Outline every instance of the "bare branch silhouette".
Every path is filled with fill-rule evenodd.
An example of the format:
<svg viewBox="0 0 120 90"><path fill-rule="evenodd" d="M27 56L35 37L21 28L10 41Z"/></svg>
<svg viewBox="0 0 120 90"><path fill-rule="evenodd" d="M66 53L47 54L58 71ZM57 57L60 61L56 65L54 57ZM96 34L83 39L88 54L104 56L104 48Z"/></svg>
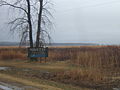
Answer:
<svg viewBox="0 0 120 90"><path fill-rule="evenodd" d="M9 28L10 26L10 31L14 32L17 31L21 32L21 39L20 44L21 46L23 41L24 42L29 38L30 47L34 47L34 46L35 45L35 47L39 47L40 47L42 43L44 46L47 41L48 40L49 42L51 38L49 34L50 25L51 27L52 25L51 18L53 18L53 17L48 7L49 5L53 5L52 4L50 0L34 0L36 1L30 0L13 0L13 2L11 2L7 0L0 0L0 6L7 6L12 8L17 11L19 11L20 9L21 14L8 22ZM36 37L35 44L34 43L33 44L34 40L33 42L33 37ZM46 36L49 39L46 40ZM35 33L35 35L32 34Z"/></svg>

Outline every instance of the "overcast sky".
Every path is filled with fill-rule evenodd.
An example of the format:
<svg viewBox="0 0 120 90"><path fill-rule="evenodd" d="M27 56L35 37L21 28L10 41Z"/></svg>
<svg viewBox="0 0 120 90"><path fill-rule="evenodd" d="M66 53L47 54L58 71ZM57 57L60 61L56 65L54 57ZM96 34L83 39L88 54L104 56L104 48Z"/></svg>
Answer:
<svg viewBox="0 0 120 90"><path fill-rule="evenodd" d="M54 17L55 28L52 32L51 30L53 42L66 43L90 43L109 44L120 44L120 0L53 0L54 4L54 10L55 8ZM16 38L16 36L11 36L8 29L4 29L3 25L4 27L5 23L7 18L8 20L7 13L3 7L1 10L0 8L0 28L3 28L1 29L0 30L0 41L19 41L19 38Z"/></svg>

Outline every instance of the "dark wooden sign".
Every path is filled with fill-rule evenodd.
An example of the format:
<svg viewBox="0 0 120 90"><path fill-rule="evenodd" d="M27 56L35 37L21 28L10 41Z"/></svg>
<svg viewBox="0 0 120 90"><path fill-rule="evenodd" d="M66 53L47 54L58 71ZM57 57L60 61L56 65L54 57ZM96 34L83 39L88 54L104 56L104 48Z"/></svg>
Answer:
<svg viewBox="0 0 120 90"><path fill-rule="evenodd" d="M40 47L38 48L28 48L28 57L34 58L41 57L48 57L48 47L43 48L45 47Z"/></svg>

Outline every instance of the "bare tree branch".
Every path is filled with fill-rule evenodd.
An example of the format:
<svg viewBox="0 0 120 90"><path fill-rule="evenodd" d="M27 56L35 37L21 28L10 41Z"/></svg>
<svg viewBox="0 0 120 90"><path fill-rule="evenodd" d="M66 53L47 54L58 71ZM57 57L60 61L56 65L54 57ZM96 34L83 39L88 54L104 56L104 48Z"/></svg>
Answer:
<svg viewBox="0 0 120 90"><path fill-rule="evenodd" d="M6 0L0 0L0 7L3 6L7 6L11 7L15 10L18 11L16 10L20 11L20 15L19 15L13 19L9 22L8 23L9 27L10 25L10 31L17 31L21 32L21 39L20 44L22 44L22 42L26 42L25 41L29 36L30 46L30 47L34 47L33 40L33 35L35 32L36 41L35 39L36 45L34 46L39 47L42 43L43 45L47 42L47 38L49 41L51 38L48 30L49 30L53 23L52 24L51 18L53 18L52 14L51 13L51 9L50 11L49 5L51 5L53 4L49 1L51 0L14 0L13 2L9 2Z"/></svg>
<svg viewBox="0 0 120 90"><path fill-rule="evenodd" d="M11 6L11 7L23 10L27 15L28 13L24 8L17 6L16 6L13 4L11 4L5 1L1 0L0 2L0 6Z"/></svg>

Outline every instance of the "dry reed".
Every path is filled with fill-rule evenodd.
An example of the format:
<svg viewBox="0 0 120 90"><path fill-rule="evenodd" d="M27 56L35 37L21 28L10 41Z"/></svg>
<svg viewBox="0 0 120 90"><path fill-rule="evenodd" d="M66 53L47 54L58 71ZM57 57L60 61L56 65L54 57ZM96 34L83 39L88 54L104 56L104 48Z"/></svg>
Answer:
<svg viewBox="0 0 120 90"><path fill-rule="evenodd" d="M102 68L106 67L111 68L116 67L120 67L120 47L118 46L85 46L87 47L84 46L80 47L66 47L68 48L64 47L50 47L49 50L49 57L46 59L49 61L61 61L70 60L72 64L74 64L85 67L87 66L88 67L101 67L99 68L104 67ZM11 48L7 47L3 47L3 49L1 46L0 51L0 59L3 60L10 59L8 60L15 59L27 59L27 49L25 48L9 47Z"/></svg>

